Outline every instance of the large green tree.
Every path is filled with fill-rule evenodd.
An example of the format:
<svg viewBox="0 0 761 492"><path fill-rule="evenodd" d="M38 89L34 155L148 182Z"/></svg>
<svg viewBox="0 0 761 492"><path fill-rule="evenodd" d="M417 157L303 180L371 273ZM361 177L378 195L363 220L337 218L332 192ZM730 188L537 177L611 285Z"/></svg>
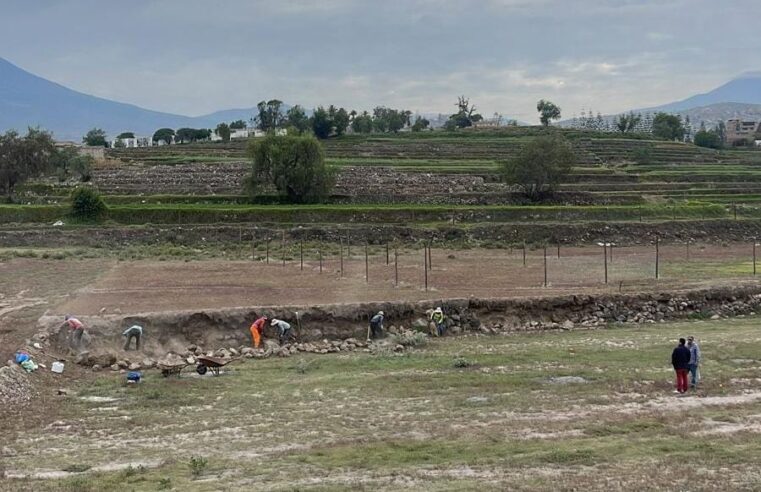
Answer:
<svg viewBox="0 0 761 492"><path fill-rule="evenodd" d="M231 133L230 126L224 122L218 124L215 130L215 134L219 136L224 142L230 142Z"/></svg>
<svg viewBox="0 0 761 492"><path fill-rule="evenodd" d="M709 148L718 149L722 148L723 144L722 140L718 133L714 130L705 130L705 128L701 128L694 136L694 141L695 145L702 147Z"/></svg>
<svg viewBox="0 0 761 492"><path fill-rule="evenodd" d="M302 134L309 130L310 126L310 122L303 108L296 104L287 111L286 116L287 125L299 134Z"/></svg>
<svg viewBox="0 0 761 492"><path fill-rule="evenodd" d="M293 203L316 203L325 199L329 194L334 182L334 175L331 169L326 165L322 146L316 138L311 136L280 136L270 135L260 139L253 140L249 146L249 154L253 160L252 173L247 177L246 188L250 195L256 196L268 185L274 186L278 193Z"/></svg>
<svg viewBox="0 0 761 492"><path fill-rule="evenodd" d="M343 108L339 108L334 114L332 119L333 123L334 130L336 135L339 136L343 135L346 131L350 123L350 117L348 112Z"/></svg>
<svg viewBox="0 0 761 492"><path fill-rule="evenodd" d="M258 114L255 119L257 127L263 131L267 132L271 132L281 127L285 119L282 110L282 101L275 99L267 101L260 101L257 105Z"/></svg>
<svg viewBox="0 0 761 492"><path fill-rule="evenodd" d="M152 138L153 142L158 142L162 141L168 145L172 143L173 138L175 135L175 131L170 128L161 128L154 133Z"/></svg>
<svg viewBox="0 0 761 492"><path fill-rule="evenodd" d="M135 138L135 136L134 132L122 132L115 138L120 139L130 139Z"/></svg>
<svg viewBox="0 0 761 492"><path fill-rule="evenodd" d="M314 110L311 120L312 130L315 136L320 139L327 139L333 131L334 127L330 112L321 106Z"/></svg>
<svg viewBox="0 0 761 492"><path fill-rule="evenodd" d="M661 112L653 118L652 132L655 137L671 141L675 140L680 141L684 139L685 129L680 116Z"/></svg>
<svg viewBox="0 0 761 492"><path fill-rule="evenodd" d="M549 101L543 99L537 102L537 111L539 112L541 124L546 127L550 125L550 121L560 119L561 115L561 109L553 103Z"/></svg>
<svg viewBox="0 0 761 492"><path fill-rule="evenodd" d="M86 145L91 146L96 146L103 147L107 146L106 132L99 128L94 128L89 130L82 140Z"/></svg>
<svg viewBox="0 0 761 492"><path fill-rule="evenodd" d="M55 148L51 134L42 130L30 128L26 135L22 137L15 131L8 131L0 136L0 190L6 195L8 202L12 202L14 189L19 184L27 180L41 175L51 168L51 158L55 153Z"/></svg>
<svg viewBox="0 0 761 492"><path fill-rule="evenodd" d="M547 194L552 193L557 186L570 171L575 161L575 155L570 145L562 138L555 136L542 136L534 139L524 146L515 158L502 163L502 177L508 183L516 186L533 200L539 199Z"/></svg>
<svg viewBox="0 0 761 492"><path fill-rule="evenodd" d="M373 130L373 118L366 110L362 114L354 116L352 120L351 125L352 130L356 133L365 134L370 134Z"/></svg>

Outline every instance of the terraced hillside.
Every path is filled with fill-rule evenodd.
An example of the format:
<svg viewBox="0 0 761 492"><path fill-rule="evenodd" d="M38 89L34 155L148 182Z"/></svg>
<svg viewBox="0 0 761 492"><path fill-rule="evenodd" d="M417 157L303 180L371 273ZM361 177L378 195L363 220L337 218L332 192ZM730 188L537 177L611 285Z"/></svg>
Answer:
<svg viewBox="0 0 761 492"><path fill-rule="evenodd" d="M329 203L321 207L297 208L281 205L275 195L259 197L254 204L243 193L243 180L249 168L245 142L205 143L133 149L112 149L107 162L94 170L92 182L105 196L112 226L151 224L248 224L275 225L324 224L334 227L380 224L418 228L454 227L468 230L487 224L572 224L633 223L669 224L678 221L756 221L761 215L761 151L717 151L686 144L658 141L637 134L625 139L615 135L541 128L518 128L501 131L479 131L407 133L389 136L350 135L323 142L328 162L337 172L337 183ZM543 204L533 204L499 179L500 163L514 156L528 141L548 132L561 132L574 148L578 160L557 194ZM71 185L49 180L26 185L23 195L27 206L0 207L0 224L46 224L65 217L68 212L67 196Z"/></svg>

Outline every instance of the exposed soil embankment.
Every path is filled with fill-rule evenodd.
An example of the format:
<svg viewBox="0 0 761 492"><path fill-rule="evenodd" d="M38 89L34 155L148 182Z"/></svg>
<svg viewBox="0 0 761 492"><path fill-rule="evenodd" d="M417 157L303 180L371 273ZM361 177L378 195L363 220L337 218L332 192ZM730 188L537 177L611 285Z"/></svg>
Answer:
<svg viewBox="0 0 761 492"><path fill-rule="evenodd" d="M570 245L582 245L602 241L613 241L621 245L637 245L652 244L657 235L663 243L688 241L708 243L747 242L752 241L761 234L761 220L735 220L718 219L702 221L676 221L652 223L631 222L627 223L499 223L464 226L459 225L424 228L401 225L287 225L279 227L264 225L245 224L224 226L206 225L139 227L106 227L69 229L48 227L7 229L0 231L0 243L7 247L109 247L130 245L173 244L191 246L220 243L236 243L240 241L264 240L268 237L280 239L284 230L289 240L315 240L335 242L348 237L353 241L361 243L381 244L392 241L413 242L433 239L438 242L467 243L488 243L519 244L524 241L530 244L541 244L547 241Z"/></svg>
<svg viewBox="0 0 761 492"><path fill-rule="evenodd" d="M100 348L116 349L122 344L121 330L137 322L146 328L144 354L159 356L169 351L181 352L189 345L201 345L205 347L231 347L250 344L249 325L257 316L264 315L285 319L292 324L299 342L327 339L365 338L369 316L381 309L386 313L386 326L426 329L425 310L441 305L448 317L449 331L453 334L471 331L487 333L534 330L589 328L614 322L627 323L654 323L667 320L731 316L755 312L761 303L761 286L745 286L734 288L718 288L651 294L594 296L588 295L525 299L451 299L436 301L323 305L311 307L287 306L272 308L238 308L223 310L184 311L122 315L106 315L81 318L89 328L92 352ZM44 328L52 329L61 322L59 317L43 317L39 321ZM269 326L264 338L277 338ZM63 345L65 333L59 332L59 343Z"/></svg>

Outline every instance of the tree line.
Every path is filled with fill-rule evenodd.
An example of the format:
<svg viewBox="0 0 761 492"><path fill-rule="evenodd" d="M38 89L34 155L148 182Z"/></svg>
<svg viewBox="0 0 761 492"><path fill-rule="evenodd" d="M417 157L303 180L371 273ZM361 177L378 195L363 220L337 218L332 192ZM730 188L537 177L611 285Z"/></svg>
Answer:
<svg viewBox="0 0 761 492"><path fill-rule="evenodd" d="M12 129L0 135L0 190L5 196L8 203L13 203L14 192L16 187L29 179L53 172L57 174L59 181L65 181L71 178L75 178L82 182L90 181L94 158L89 155L81 155L77 149L71 146L57 147L51 133L35 128L29 128L26 134L22 135Z"/></svg>

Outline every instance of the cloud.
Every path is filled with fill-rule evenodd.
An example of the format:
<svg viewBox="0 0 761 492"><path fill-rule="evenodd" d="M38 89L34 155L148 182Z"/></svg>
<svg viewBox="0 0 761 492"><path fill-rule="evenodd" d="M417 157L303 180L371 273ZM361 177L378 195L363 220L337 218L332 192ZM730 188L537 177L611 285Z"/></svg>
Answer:
<svg viewBox="0 0 761 492"><path fill-rule="evenodd" d="M583 107L608 112L658 104L708 90L736 74L761 67L761 54L753 43L738 43L736 39L756 39L761 1L735 0L716 8L714 0L481 0L472 3L455 0L277 0L166 0L159 2L140 0L111 4L106 8L97 0L39 1L6 0L0 24L0 46L13 46L13 52L4 55L26 69L79 90L160 110L195 115L229 107L244 107L271 96L306 106L335 104L360 110L385 105L435 112L450 112L458 94L467 94L485 114L497 112L535 122L535 103L538 98L550 98L570 113Z"/></svg>

